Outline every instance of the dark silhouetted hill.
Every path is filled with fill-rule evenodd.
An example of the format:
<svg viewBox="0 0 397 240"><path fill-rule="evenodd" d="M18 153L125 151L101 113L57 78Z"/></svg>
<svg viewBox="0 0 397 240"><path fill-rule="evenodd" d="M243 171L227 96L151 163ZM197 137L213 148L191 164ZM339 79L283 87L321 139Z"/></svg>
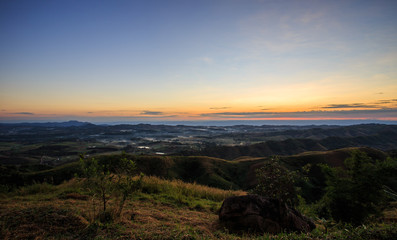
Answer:
<svg viewBox="0 0 397 240"><path fill-rule="evenodd" d="M194 152L185 152L184 155L199 155L208 156L232 160L241 156L262 157L277 155L290 155L302 153L308 151L323 151L349 147L371 147L386 151L388 150L397 149L397 126L391 125L385 125L369 124L338 128L333 130L328 129L318 130L306 130L293 134L289 131L287 135L291 136L304 135L308 136L313 131L321 131L323 136L328 135L332 135L321 139L307 138L292 138L280 141L272 140L255 144L243 146L216 146L208 147L200 151ZM333 133L334 130L338 133Z"/></svg>

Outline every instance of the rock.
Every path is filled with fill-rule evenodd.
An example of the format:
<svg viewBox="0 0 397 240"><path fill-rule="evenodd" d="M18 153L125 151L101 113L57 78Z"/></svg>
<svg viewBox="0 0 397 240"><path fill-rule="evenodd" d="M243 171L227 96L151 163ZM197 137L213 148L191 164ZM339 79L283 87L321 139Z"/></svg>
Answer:
<svg viewBox="0 0 397 240"><path fill-rule="evenodd" d="M267 198L257 195L245 195L243 196L236 196L225 199L220 210L219 219L222 224L231 231L252 231L264 233L265 232L275 234L285 231L290 232L296 231L301 232L310 232L317 226L308 218L304 216L296 210L289 207L279 199Z"/></svg>

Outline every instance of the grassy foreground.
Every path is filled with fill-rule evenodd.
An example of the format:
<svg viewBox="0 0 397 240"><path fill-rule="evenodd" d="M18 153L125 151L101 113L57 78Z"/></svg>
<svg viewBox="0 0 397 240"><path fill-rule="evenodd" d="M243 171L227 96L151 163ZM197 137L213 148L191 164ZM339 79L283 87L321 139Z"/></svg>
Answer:
<svg viewBox="0 0 397 240"><path fill-rule="evenodd" d="M45 183L26 186L14 192L0 195L0 239L392 239L397 237L397 225L393 223L380 223L368 225L363 225L357 228L337 225L325 227L324 223L317 221L318 228L309 234L292 234L266 235L260 236L250 233L238 234L231 234L219 224L217 212L226 197L234 195L242 195L247 193L240 191L228 191L185 182L178 180L169 181L154 177L143 177L142 192L135 193L127 202L121 217L109 223L100 223L94 220L100 206L100 203L88 196L81 187L81 182L75 179L56 186ZM393 218L396 208L388 210L389 217ZM110 206L115 203L110 202Z"/></svg>

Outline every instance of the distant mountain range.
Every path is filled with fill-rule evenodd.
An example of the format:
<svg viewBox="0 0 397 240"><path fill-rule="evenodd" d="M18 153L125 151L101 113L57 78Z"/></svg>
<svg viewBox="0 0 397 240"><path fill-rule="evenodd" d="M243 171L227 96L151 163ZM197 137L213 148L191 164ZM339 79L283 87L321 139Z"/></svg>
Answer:
<svg viewBox="0 0 397 240"><path fill-rule="evenodd" d="M369 119L361 120L357 120L351 119L353 120L220 120L188 121L130 121L108 122L93 122L90 124L111 126L118 125L137 125L141 124L156 125L163 125L174 126L178 125L191 126L220 126L227 127L240 125L261 126L265 125L272 126L324 126L328 125L341 126L347 126L365 124L374 124L397 125L397 121L383 120L373 120ZM26 125L33 126L60 126L64 124L67 126L70 123L79 125L84 124L89 124L89 122L84 122L73 120L70 121L62 122L32 123L27 122L21 123L0 123L0 124Z"/></svg>

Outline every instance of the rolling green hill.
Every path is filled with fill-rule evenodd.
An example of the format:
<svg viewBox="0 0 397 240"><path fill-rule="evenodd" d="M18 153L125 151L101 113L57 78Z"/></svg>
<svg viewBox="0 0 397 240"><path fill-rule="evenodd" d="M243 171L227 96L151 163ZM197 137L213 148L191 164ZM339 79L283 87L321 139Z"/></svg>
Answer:
<svg viewBox="0 0 397 240"><path fill-rule="evenodd" d="M160 156L132 155L126 154L125 157L133 160L137 165L139 171L149 176L155 176L167 179L178 179L188 182L193 182L223 189L249 189L255 185L255 169L259 168L268 157L241 157L232 161L218 158L202 156ZM317 151L307 152L289 156L281 156L281 162L288 168L292 170L297 170L307 164L311 164L310 177L314 185L324 186L324 180L318 164L323 163L334 167L339 166L343 166L343 161L350 156L351 150L358 150L366 152L371 158L381 160L386 158L387 154L379 150L368 148L345 148L328 151ZM21 185L45 181L57 184L69 179L80 173L79 161L52 168L39 165L21 166L3 165L0 169L0 173L2 176L0 184ZM121 156L120 154L98 156L97 159L103 162L117 163Z"/></svg>
<svg viewBox="0 0 397 240"><path fill-rule="evenodd" d="M236 146L216 146L208 147L196 152L186 152L185 155L198 155L209 156L232 160L239 157L244 156L260 157L276 155L292 155L312 151L319 151L334 150L349 147L367 147L376 148L384 151L389 150L396 149L397 143L397 129L393 126L374 126L368 127L364 125L360 125L347 128L341 128L337 129L336 133L332 133L332 130L319 129L324 134L324 138L318 138L310 135L310 131L295 131L287 132L290 138L283 140L272 140L250 145Z"/></svg>

